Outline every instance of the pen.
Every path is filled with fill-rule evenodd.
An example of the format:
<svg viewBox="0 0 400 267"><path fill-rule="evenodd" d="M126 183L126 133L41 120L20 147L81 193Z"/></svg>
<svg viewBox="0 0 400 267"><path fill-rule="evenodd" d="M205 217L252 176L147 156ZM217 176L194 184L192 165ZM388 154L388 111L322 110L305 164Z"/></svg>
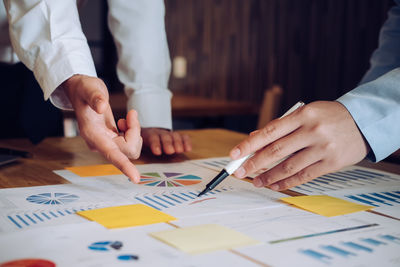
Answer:
<svg viewBox="0 0 400 267"><path fill-rule="evenodd" d="M233 161L229 162L221 172L213 179L207 184L205 189L201 192L199 193L197 197L199 197L214 189L215 187L227 177L233 173L248 159L254 155L254 153L252 153L248 155ZM304 105L302 101L298 102L285 113L279 118L282 118L294 112L297 109Z"/></svg>

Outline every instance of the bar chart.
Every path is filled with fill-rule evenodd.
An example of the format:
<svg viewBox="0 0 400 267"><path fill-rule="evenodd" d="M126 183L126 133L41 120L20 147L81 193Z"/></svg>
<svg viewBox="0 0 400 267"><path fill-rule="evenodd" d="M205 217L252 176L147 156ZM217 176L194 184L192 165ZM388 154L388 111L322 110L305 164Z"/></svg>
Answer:
<svg viewBox="0 0 400 267"><path fill-rule="evenodd" d="M400 185L393 185L389 186L378 186L367 188L355 188L351 189L341 190L326 192L328 195L361 204L369 205L374 207L373 211L377 212L396 218L400 218Z"/></svg>
<svg viewBox="0 0 400 267"><path fill-rule="evenodd" d="M349 240L337 242L330 244L320 244L314 247L299 249L298 252L307 258L330 265L337 263L341 259L347 259L349 260L353 258L356 262L358 257L364 257L367 255L373 256L375 252L378 253L381 248L388 250L390 248L394 250L400 250L400 237L390 234L383 234L381 235L377 235L370 237L360 237L354 240Z"/></svg>
<svg viewBox="0 0 400 267"><path fill-rule="evenodd" d="M324 175L317 178L307 183L291 188L291 190L308 195L313 194L320 194L326 192L347 189L352 188L365 187L363 186L374 187L380 185L400 183L400 176L394 174L390 174L356 166L352 166L337 172Z"/></svg>
<svg viewBox="0 0 400 267"><path fill-rule="evenodd" d="M215 199L215 196L224 192L232 191L234 189L227 187L222 188L211 191L199 198L196 197L202 191L197 190L165 192L149 194L137 194L134 198L135 200L154 208L158 210L162 210L174 207L185 204L189 205L212 199Z"/></svg>
<svg viewBox="0 0 400 267"><path fill-rule="evenodd" d="M62 224L68 221L80 221L79 216L75 216L74 214L78 211L88 210L98 208L101 206L97 205L89 205L87 206L81 206L65 208L55 209L45 209L32 211L28 210L24 211L15 211L1 215L0 215L12 228L19 229L27 229L32 227L37 226L61 223ZM72 218L71 219L71 215L74 215Z"/></svg>

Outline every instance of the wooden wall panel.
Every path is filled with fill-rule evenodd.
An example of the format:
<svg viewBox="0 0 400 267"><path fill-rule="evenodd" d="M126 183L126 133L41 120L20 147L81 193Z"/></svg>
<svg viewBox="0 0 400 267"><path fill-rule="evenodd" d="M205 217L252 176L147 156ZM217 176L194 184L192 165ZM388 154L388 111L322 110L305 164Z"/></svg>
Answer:
<svg viewBox="0 0 400 267"><path fill-rule="evenodd" d="M354 87L368 68L368 60L377 43L379 29L386 18L388 9L393 4L391 0L206 0L166 0L166 24L171 56L185 56L188 61L188 76L182 80L171 77L170 88L175 92L182 92L219 99L245 100L258 103L262 100L263 91L274 83L281 84L285 91L282 108L286 108L301 99L307 102L320 99L325 100L333 100Z"/></svg>

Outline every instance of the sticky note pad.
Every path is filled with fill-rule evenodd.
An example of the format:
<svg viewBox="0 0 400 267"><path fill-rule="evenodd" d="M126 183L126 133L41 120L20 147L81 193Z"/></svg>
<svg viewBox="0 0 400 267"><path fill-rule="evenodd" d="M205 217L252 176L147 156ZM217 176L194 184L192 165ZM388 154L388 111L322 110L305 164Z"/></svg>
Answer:
<svg viewBox="0 0 400 267"><path fill-rule="evenodd" d="M176 219L176 218L160 211L156 209L150 207L143 204L132 204L134 205L129 205L110 207L90 210L82 211L77 212L77 214L85 218L96 222L100 224L109 229L136 226L152 224L164 222L168 222Z"/></svg>
<svg viewBox="0 0 400 267"><path fill-rule="evenodd" d="M151 236L178 249L191 254L196 254L219 250L228 249L248 245L258 244L260 242L241 233L223 226L214 224L207 224L205 225L201 225L150 233Z"/></svg>
<svg viewBox="0 0 400 267"><path fill-rule="evenodd" d="M329 217L347 214L371 209L374 207L370 206L357 204L352 202L329 196L323 195L313 195L309 196L300 196L279 198L283 201L294 205L298 207L312 212L321 215Z"/></svg>
<svg viewBox="0 0 400 267"><path fill-rule="evenodd" d="M77 175L83 177L96 176L117 175L122 174L122 172L113 165L111 164L104 164L102 165L94 165L82 166L68 167L64 168L72 172Z"/></svg>

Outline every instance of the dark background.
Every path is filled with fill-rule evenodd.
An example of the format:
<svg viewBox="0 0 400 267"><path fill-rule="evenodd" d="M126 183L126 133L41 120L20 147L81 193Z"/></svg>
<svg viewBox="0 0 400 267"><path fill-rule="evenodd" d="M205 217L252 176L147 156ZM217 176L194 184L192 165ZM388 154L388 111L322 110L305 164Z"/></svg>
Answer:
<svg viewBox="0 0 400 267"><path fill-rule="evenodd" d="M181 56L187 59L187 77L178 79L171 76L170 89L174 92L185 93L217 99L245 101L260 104L264 90L275 84L280 84L284 91L281 112L300 100L307 102L318 100L333 100L355 87L369 67L369 57L377 46L379 30L387 16L387 12L393 4L393 0L227 0L166 0L166 27L171 57ZM106 24L107 5L102 1L89 1L82 9L82 25L92 49L99 75L105 80L112 92L123 90L115 75L116 54L114 46ZM221 124L212 126L228 126L229 122L218 120Z"/></svg>

